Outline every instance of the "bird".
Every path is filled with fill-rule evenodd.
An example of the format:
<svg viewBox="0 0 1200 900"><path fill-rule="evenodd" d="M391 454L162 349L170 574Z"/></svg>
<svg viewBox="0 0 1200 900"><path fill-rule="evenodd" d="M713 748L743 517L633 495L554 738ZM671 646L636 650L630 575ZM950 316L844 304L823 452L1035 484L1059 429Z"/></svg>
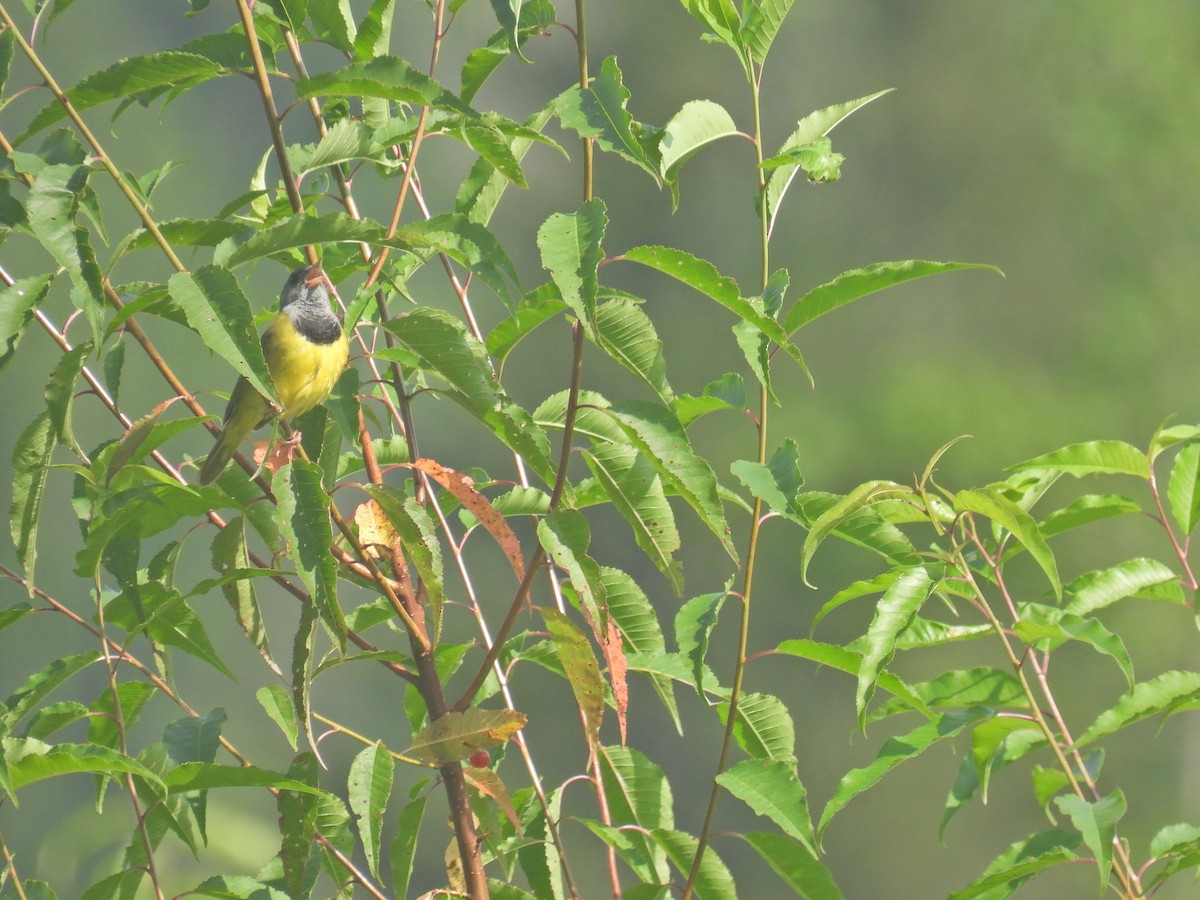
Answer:
<svg viewBox="0 0 1200 900"><path fill-rule="evenodd" d="M331 309L325 274L319 262L293 270L281 291L279 312L261 335L261 347L281 403L281 408L258 392L244 376L238 378L225 410L222 428L215 445L200 470L199 483L204 486L219 476L249 432L266 424L277 416L288 419L301 415L325 400L348 362L348 342L341 322Z"/></svg>

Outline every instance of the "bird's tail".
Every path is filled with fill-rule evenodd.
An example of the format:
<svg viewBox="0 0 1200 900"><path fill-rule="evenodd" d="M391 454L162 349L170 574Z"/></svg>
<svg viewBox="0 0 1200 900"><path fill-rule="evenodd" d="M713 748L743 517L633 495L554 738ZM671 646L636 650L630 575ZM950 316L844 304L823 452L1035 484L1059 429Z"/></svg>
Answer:
<svg viewBox="0 0 1200 900"><path fill-rule="evenodd" d="M231 398L222 430L212 450L201 467L198 482L202 485L210 483L220 475L246 436L261 423L265 412L269 407L266 400L254 390L243 379L239 379Z"/></svg>

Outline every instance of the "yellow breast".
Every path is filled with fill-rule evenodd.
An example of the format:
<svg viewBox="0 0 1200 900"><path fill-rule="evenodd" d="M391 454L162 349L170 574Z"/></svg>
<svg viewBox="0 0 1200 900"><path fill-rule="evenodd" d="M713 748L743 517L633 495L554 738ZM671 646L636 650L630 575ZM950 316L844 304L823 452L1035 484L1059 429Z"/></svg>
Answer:
<svg viewBox="0 0 1200 900"><path fill-rule="evenodd" d="M328 344L318 344L299 335L287 314L279 314L269 326L269 336L264 342L267 363L284 408L284 417L291 418L301 415L322 402L329 394L348 361L348 342L344 333L338 340Z"/></svg>

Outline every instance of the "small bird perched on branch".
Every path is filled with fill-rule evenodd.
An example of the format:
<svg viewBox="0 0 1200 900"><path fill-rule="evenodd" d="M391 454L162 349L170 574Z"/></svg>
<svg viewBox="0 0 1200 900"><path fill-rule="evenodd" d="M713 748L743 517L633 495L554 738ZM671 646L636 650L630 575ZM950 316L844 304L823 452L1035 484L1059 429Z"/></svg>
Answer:
<svg viewBox="0 0 1200 900"><path fill-rule="evenodd" d="M278 414L287 419L299 416L321 403L329 394L348 361L348 342L341 323L331 308L325 274L318 263L292 271L280 294L280 310L261 335L262 350L282 405L282 411L250 385L245 377L238 378L225 411L222 430L200 471L199 484L208 484L220 474L250 431L268 423Z"/></svg>

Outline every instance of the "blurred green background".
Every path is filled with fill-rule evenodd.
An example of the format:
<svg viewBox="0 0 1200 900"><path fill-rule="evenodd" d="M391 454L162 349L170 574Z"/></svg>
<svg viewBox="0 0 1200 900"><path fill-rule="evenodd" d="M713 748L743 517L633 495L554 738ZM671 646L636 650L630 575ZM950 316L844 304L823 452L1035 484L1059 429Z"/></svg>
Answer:
<svg viewBox="0 0 1200 900"><path fill-rule="evenodd" d="M848 160L836 185L792 188L773 242L772 262L790 270L793 296L848 269L887 259L917 258L995 263L1007 277L972 271L923 281L860 302L805 329L800 341L818 388L786 361L776 367L784 409L773 412L772 436L797 440L810 488L842 492L871 477L909 481L941 444L968 433L939 468L939 481L953 489L1000 479L1004 466L1075 441L1115 437L1141 444L1164 418L1200 422L1194 375L1200 252L1200 6L1179 0L1142 4L797 0L769 60L764 86L767 143L777 145L812 110L891 87L897 90L860 111L834 132L834 148ZM826 832L828 862L848 898L936 898L964 885L1010 842L1046 825L1030 797L1027 766L998 774L987 807L977 803L958 815L939 844L936 824L960 758L941 747L851 804ZM107 109L88 116L120 168L140 173L174 159L186 160L155 197L158 217L210 216L246 186L269 141L251 82L231 77L206 85L164 109L131 109L106 133ZM649 242L677 246L709 259L752 293L758 264L751 147L733 140L711 147L684 168L680 209L643 174L614 158L599 155L596 190L609 207L608 253ZM698 28L675 0L588 3L592 65L616 55L638 120L661 125L689 98L715 99L749 130L750 98L727 52L698 40ZM47 64L65 86L121 57L169 48L234 23L231 3L188 18L183 0L76 2L41 38ZM783 696L797 724L800 772L818 812L844 770L872 759L887 730L853 733L853 682L794 661L764 660L752 667L749 686ZM1163 824L1200 819L1195 720L1179 716L1158 733L1148 722L1110 747L1103 783L1124 788L1131 806L1123 830L1143 857L1149 836ZM87 849L78 877L124 842L120 830L98 835L85 780L59 781L23 793L21 809L0 808L0 826L28 876L66 878L73 846ZM744 368L722 312L664 280L614 267L613 280L642 294L665 343L674 389L694 394L725 372ZM800 584L798 534L768 527L751 646L805 634L814 609L848 581L877 571L865 556L831 547L816 560L813 592ZM637 690L631 720L631 741L673 772L678 827L698 831L719 732L713 716L691 707L686 738L677 737L649 692ZM542 279L533 236L545 216L578 203L578 151L569 136L559 136L575 160L536 147L525 162L530 191L511 190L492 225L529 288ZM474 103L522 119L564 89L574 76L574 49L563 30L526 47L532 66L509 61ZM204 704L228 708L229 732L267 765L285 766L289 752L277 734L262 733L252 691L265 676L216 609L209 628L229 645L244 682L205 681ZM1141 677L1200 662L1200 640L1186 612L1129 607L1108 620L1127 638ZM33 330L0 380L6 413L0 426L0 480L9 479L14 438L39 409L41 385L58 352ZM317 702L402 748L407 739L390 683L366 671L318 687ZM249 873L272 851L273 806L232 795L212 800L213 854L235 854ZM421 408L422 450L450 466L504 472L504 458L440 403ZM65 476L49 490L40 576L49 593L87 608L68 563L74 531ZM531 406L565 381L566 332L559 327L516 353L508 373L513 395ZM55 624L12 632L0 636L0 696L16 688L35 659L82 650L88 642ZM1147 525L1104 528L1066 548L1067 576L1143 552L1167 559L1168 548ZM1063 684L1071 720L1081 729L1123 689L1115 668L1079 652ZM178 356L188 385L228 390L231 373L177 328L151 322L152 334ZM727 462L753 454L752 428L730 419L700 423L694 437L728 484ZM462 56L495 28L486 3L473 0L451 30L438 75L454 90ZM434 212L449 208L470 157L441 143L421 165L426 196ZM728 573L709 536L690 528L684 553L689 595L719 589ZM423 2L400 0L394 50L423 68L428 55L428 13ZM553 780L579 770L578 750L555 759L571 716L557 724L533 722L527 734ZM729 838L715 844L742 881L744 896L783 896L782 884ZM135 419L166 397L131 346L121 403ZM1054 898L1095 895L1095 873L1075 866L1037 881L1020 896ZM999 663L981 645L956 649L956 656L899 662L910 677L952 667ZM11 137L46 100L38 91L0 111L0 127ZM117 280L168 277L164 261L146 253L117 271ZM113 436L111 423L84 397L76 407L80 434ZM710 662L727 678L733 633L732 605L715 638ZM0 249L0 263L18 278L35 270L26 246L13 239ZM826 639L847 638L866 622L866 608L841 614L821 627ZM435 878L444 840L436 814L417 877ZM265 264L245 278L265 306L283 271ZM545 679L517 674L517 704L542 708ZM629 552L623 532L597 533L594 551L603 562ZM417 284L429 304L452 303L444 278L435 271ZM644 577L667 624L677 602L651 569ZM114 241L134 225L130 213L110 202L105 222ZM597 361L588 385L620 392L631 386ZM721 805L727 828L762 828L730 798ZM393 194L358 194L365 213L386 219ZM503 313L483 291L474 292L488 325ZM288 119L289 141L312 141L311 125ZM21 589L0 581L0 608L23 599ZM208 440L197 433L173 452L203 453ZM179 682L210 677L184 660ZM334 55L311 54L312 71L336 64ZM60 323L70 310L61 295L49 311ZM291 610L276 613L282 647ZM33 80L18 64L9 89ZM581 827L568 826L568 839L587 840Z"/></svg>

